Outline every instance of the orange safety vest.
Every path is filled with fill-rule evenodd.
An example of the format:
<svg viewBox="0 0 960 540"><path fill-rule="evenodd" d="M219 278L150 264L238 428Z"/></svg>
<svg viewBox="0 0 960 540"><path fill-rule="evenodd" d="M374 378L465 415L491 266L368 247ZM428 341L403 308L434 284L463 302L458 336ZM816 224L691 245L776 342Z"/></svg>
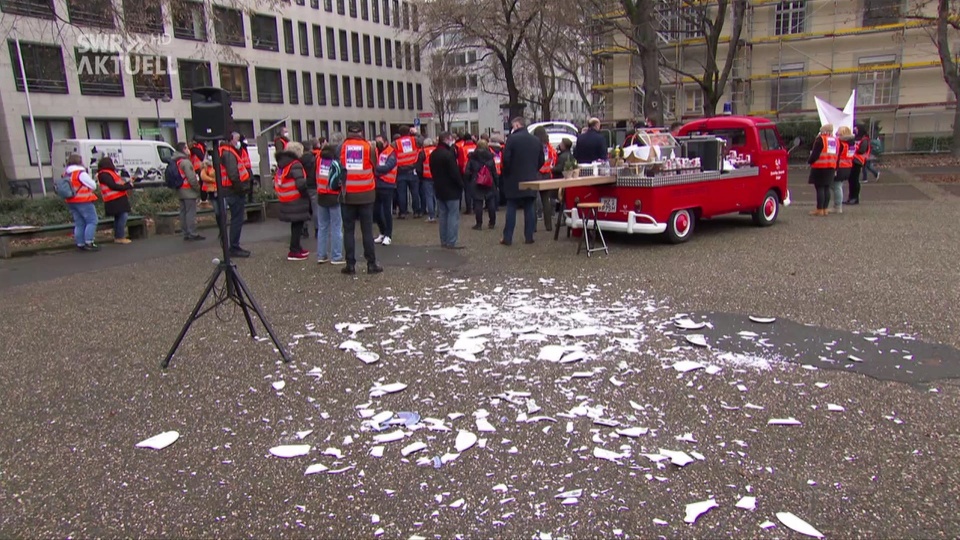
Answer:
<svg viewBox="0 0 960 540"><path fill-rule="evenodd" d="M375 181L373 159L372 160L373 151L369 143L361 139L346 139L341 147L341 161L346 172L346 193L363 193L375 190Z"/></svg>
<svg viewBox="0 0 960 540"><path fill-rule="evenodd" d="M552 174L553 167L556 163L557 157L557 153L553 146L547 143L544 147L544 165L540 169L540 174Z"/></svg>
<svg viewBox="0 0 960 540"><path fill-rule="evenodd" d="M285 167L277 170L274 179L274 189L281 203L293 202L301 198L301 194L296 185L295 179L290 177L289 173L292 167L298 161L293 161Z"/></svg>
<svg viewBox="0 0 960 540"><path fill-rule="evenodd" d="M812 164L810 168L817 169L836 169L839 152L839 140L835 137L822 134L820 137L823 146L817 161Z"/></svg>
<svg viewBox="0 0 960 540"><path fill-rule="evenodd" d="M502 174L502 152L493 152L496 171L498 176Z"/></svg>
<svg viewBox="0 0 960 540"><path fill-rule="evenodd" d="M213 183L208 183L201 180L201 190L205 192L212 193L216 193L217 189L216 187L215 178ZM214 170L211 164L206 169L212 177L214 175Z"/></svg>
<svg viewBox="0 0 960 540"><path fill-rule="evenodd" d="M408 135L400 138L394 144L396 150L398 166L408 167L415 165L420 149L417 144L415 137Z"/></svg>
<svg viewBox="0 0 960 540"><path fill-rule="evenodd" d="M390 155L394 153L393 147L392 145L384 148L384 150L379 154L378 161L378 165L381 166L385 165ZM381 176L381 180L390 184L396 184L397 176L397 169L396 165L393 169Z"/></svg>
<svg viewBox="0 0 960 540"><path fill-rule="evenodd" d="M242 158L236 149L228 145L220 145L221 171L221 182L224 187L232 187L233 184L231 179L229 178L226 167L223 163L223 154L225 150L230 152L235 156L238 166L239 179L241 184L250 180L250 172L243 164Z"/></svg>
<svg viewBox="0 0 960 540"><path fill-rule="evenodd" d="M871 153L870 140L870 136L864 136L855 146L857 149L861 143L866 145L866 152L862 154L854 154L854 160L861 165L865 163L870 157Z"/></svg>
<svg viewBox="0 0 960 540"><path fill-rule="evenodd" d="M850 145L848 142L840 141L840 151L837 169L848 169L852 168L853 161L856 149L856 145Z"/></svg>
<svg viewBox="0 0 960 540"><path fill-rule="evenodd" d="M200 143L196 143L191 146L190 150L190 156L191 162L195 171L199 173L202 168L203 164L203 160L197 157L193 152L193 150L200 150L201 154L205 156L206 152L205 146Z"/></svg>
<svg viewBox="0 0 960 540"><path fill-rule="evenodd" d="M71 183L76 193L74 197L69 198L64 201L67 203L73 203L77 204L82 203L95 202L97 198L96 194L88 187L80 181L80 174L85 171L81 170L77 170L71 173Z"/></svg>
<svg viewBox="0 0 960 540"><path fill-rule="evenodd" d="M117 191L110 188L107 184L100 182L102 196L104 203L128 196L125 191ZM104 170L99 172L105 173L112 177L115 183L119 184L123 184L125 183L117 173L113 170Z"/></svg>
<svg viewBox="0 0 960 540"><path fill-rule="evenodd" d="M471 141L467 142L459 141L454 145L458 148L457 159L462 173L465 173L470 154L472 154L476 149L476 144Z"/></svg>
<svg viewBox="0 0 960 540"><path fill-rule="evenodd" d="M252 173L252 165L250 156L248 151L246 147L242 147L239 153L241 161L242 166Z"/></svg>
<svg viewBox="0 0 960 540"><path fill-rule="evenodd" d="M335 195L339 194L339 191L329 189L329 173L333 160L331 159L323 159L317 161L316 172L317 191L319 195Z"/></svg>
<svg viewBox="0 0 960 540"><path fill-rule="evenodd" d="M286 149L288 142L285 138L281 137L277 137L274 142L275 147L275 151L283 151Z"/></svg>
<svg viewBox="0 0 960 540"><path fill-rule="evenodd" d="M433 178L430 163L430 157L432 153L436 150L436 146L428 146L423 149L424 155L424 160L423 171L424 179L433 181Z"/></svg>

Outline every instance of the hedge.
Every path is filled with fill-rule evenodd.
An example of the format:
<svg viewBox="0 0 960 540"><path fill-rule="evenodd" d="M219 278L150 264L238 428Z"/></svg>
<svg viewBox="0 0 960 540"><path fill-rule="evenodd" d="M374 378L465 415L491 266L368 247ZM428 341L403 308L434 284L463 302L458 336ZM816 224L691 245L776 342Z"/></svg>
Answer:
<svg viewBox="0 0 960 540"><path fill-rule="evenodd" d="M952 136L942 136L938 137L929 136L925 137L916 137L911 140L911 150L917 152L946 152L950 151L953 139Z"/></svg>
<svg viewBox="0 0 960 540"><path fill-rule="evenodd" d="M46 197L26 198L16 198L0 200L0 226L30 225L35 226L57 225L72 222L72 217L65 203L53 194ZM162 212L179 210L178 193L166 188L150 188L129 192L133 215L153 217ZM102 200L95 202L99 216L105 216Z"/></svg>

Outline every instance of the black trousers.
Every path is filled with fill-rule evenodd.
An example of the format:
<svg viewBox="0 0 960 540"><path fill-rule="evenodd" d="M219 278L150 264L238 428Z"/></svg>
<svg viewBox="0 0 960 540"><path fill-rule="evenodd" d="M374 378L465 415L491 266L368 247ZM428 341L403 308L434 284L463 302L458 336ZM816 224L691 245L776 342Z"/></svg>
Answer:
<svg viewBox="0 0 960 540"><path fill-rule="evenodd" d="M855 201L859 202L859 197L861 188L860 179L863 165L855 161L851 170L851 175L848 181L848 201Z"/></svg>
<svg viewBox="0 0 960 540"><path fill-rule="evenodd" d="M340 204L343 226L345 259L348 267L356 267L356 250L355 229L356 221L360 220L360 225L365 259L370 266L376 262L374 238L373 233L373 225L374 203L360 205Z"/></svg>
<svg viewBox="0 0 960 540"><path fill-rule="evenodd" d="M302 251L302 247L301 240L305 222L301 221L291 222L291 228L290 251L294 253L298 253Z"/></svg>
<svg viewBox="0 0 960 540"><path fill-rule="evenodd" d="M816 194L816 202L818 210L824 210L828 209L832 190L832 186L827 185L815 184Z"/></svg>
<svg viewBox="0 0 960 540"><path fill-rule="evenodd" d="M476 225L481 227L483 219L483 212L486 203L490 226L494 226L496 222L497 208L497 192L491 188L487 190L476 189L473 195L473 208L476 219Z"/></svg>

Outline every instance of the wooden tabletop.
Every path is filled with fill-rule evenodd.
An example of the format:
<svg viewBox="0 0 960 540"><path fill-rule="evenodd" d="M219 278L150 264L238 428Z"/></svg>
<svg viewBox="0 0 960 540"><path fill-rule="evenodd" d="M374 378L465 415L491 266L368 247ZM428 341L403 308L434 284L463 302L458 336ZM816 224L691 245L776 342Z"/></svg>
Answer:
<svg viewBox="0 0 960 540"><path fill-rule="evenodd" d="M577 208L588 209L597 209L602 208L603 204L601 203L579 203L575 205Z"/></svg>
<svg viewBox="0 0 960 540"><path fill-rule="evenodd" d="M543 191L562 188L592 186L599 185L612 184L616 183L616 176L582 176L581 177L541 180L520 182L518 187L522 190L528 190Z"/></svg>

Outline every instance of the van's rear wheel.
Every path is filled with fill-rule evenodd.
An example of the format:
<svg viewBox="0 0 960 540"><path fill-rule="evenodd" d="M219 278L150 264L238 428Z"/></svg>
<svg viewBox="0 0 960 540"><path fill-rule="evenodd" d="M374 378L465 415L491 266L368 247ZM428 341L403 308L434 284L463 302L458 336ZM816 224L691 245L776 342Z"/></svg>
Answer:
<svg viewBox="0 0 960 540"><path fill-rule="evenodd" d="M766 227L774 224L779 215L779 198L777 194L774 190L769 190L765 196L761 205L753 214L753 221L755 225L762 227Z"/></svg>
<svg viewBox="0 0 960 540"><path fill-rule="evenodd" d="M673 212L668 221L665 236L668 241L673 244L679 244L685 242L692 236L695 225L695 217L692 211L687 209L681 209Z"/></svg>

